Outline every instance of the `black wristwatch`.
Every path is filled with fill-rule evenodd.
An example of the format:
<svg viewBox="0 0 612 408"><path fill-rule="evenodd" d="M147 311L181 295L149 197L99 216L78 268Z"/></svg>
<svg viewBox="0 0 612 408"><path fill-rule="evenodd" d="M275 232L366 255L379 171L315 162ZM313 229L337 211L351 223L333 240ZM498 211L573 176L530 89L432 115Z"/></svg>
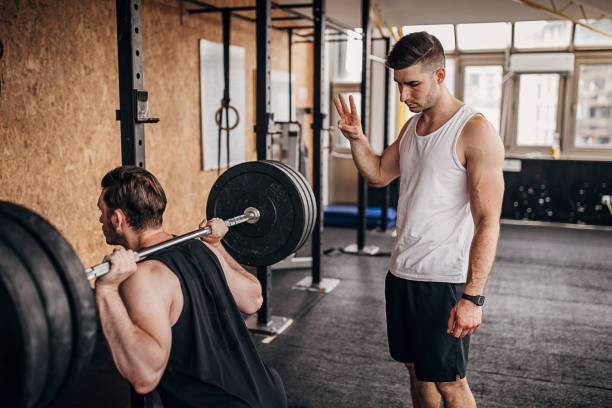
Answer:
<svg viewBox="0 0 612 408"><path fill-rule="evenodd" d="M463 295L462 293L462 298L469 300L478 306L483 306L485 302L485 296L479 295L472 296L464 293Z"/></svg>

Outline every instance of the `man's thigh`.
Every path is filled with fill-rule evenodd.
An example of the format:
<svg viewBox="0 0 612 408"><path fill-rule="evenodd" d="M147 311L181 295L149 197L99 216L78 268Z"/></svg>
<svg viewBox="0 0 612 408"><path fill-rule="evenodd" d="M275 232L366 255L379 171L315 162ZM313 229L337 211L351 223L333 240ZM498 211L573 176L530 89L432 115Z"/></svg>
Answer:
<svg viewBox="0 0 612 408"><path fill-rule="evenodd" d="M461 339L456 339L446 333L448 319L451 310L461 296L465 285L440 282L429 282L411 281L399 278L389 273L386 279L386 300L389 347L392 358L403 363L412 362L418 379L422 381L442 382L455 380L457 376L464 378L467 364L469 348L469 336Z"/></svg>

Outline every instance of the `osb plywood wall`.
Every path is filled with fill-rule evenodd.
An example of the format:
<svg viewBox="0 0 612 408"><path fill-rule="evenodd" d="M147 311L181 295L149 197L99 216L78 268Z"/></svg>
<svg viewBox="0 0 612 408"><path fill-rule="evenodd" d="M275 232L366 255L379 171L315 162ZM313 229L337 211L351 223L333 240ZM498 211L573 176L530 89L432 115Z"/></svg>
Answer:
<svg viewBox="0 0 612 408"><path fill-rule="evenodd" d="M115 119L115 110L119 108L115 0L64 1L15 0L3 3L0 19L0 39L4 46L4 55L0 61L0 199L22 204L49 219L73 245L85 266L98 262L110 249L104 242L99 223L96 205L100 179L107 171L121 164L119 123ZM164 222L167 231L179 233L194 229L204 214L208 192L217 177L214 171L204 172L201 168L202 148L200 130L199 39L222 42L221 18L213 14L189 15L181 12L179 0L144 0L142 6L144 88L149 91L149 106L152 117L161 117L161 122L145 126L147 168L157 175L165 189L169 201ZM233 18L231 42L246 49L246 96L253 95L251 76L256 66L255 24ZM287 70L287 38L285 33L272 30L272 70ZM299 87L310 86L312 75L305 60L312 57L311 46L302 46L299 59L294 65ZM255 101L247 101L246 129L254 128ZM245 147L249 161L255 159L255 135L250 133ZM216 2L225 5L253 5L252 0Z"/></svg>

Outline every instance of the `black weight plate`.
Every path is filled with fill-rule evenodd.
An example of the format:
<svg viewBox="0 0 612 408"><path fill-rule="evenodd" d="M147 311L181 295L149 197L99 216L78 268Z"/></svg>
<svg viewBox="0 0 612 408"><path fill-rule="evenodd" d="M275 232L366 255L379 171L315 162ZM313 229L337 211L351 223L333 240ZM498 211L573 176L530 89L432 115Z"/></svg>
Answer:
<svg viewBox="0 0 612 408"><path fill-rule="evenodd" d="M94 349L97 335L97 324L95 303L92 289L84 273L84 269L78 257L66 239L47 221L39 215L28 209L12 203L0 201L0 213L10 216L35 237L40 247L44 249L59 275L61 279L71 307L73 330L73 350L67 374L62 387L63 392L75 383L88 364Z"/></svg>
<svg viewBox="0 0 612 408"><path fill-rule="evenodd" d="M48 362L47 354L49 349L47 324L42 304L36 286L30 277L28 272L9 246L0 239L0 298L1 316L0 323L0 355L1 359L0 378L0 390L3 406L12 407L30 408L39 398L43 390L47 378Z"/></svg>
<svg viewBox="0 0 612 408"><path fill-rule="evenodd" d="M311 234L314 228L316 220L317 215L316 206L316 200L313 192L306 178L300 173L291 167L283 163L277 162L273 162L278 165L283 167L295 177L303 187L307 197L308 212L310 216L311 222L307 224L308 227L305 233L304 241L298 247L296 250L300 248L304 244Z"/></svg>
<svg viewBox="0 0 612 408"><path fill-rule="evenodd" d="M302 244L309 238L311 234L314 229L315 223L317 219L317 208L315 196L309 183L305 177L301 173L290 167L286 166L302 184L304 188L307 195L308 201L308 212L311 217L311 223L308 224L308 229L306 232L304 241Z"/></svg>
<svg viewBox="0 0 612 408"><path fill-rule="evenodd" d="M266 162L276 166L277 167L288 174L294 181L298 187L301 193L302 201L304 203L305 217L305 222L301 238L299 242L293 252L297 251L305 242L308 236L308 232L313 221L312 218L310 209L311 205L310 198L306 189L306 186L298 176L296 171L289 166L283 163L276 161L270 160L266 160Z"/></svg>
<svg viewBox="0 0 612 408"><path fill-rule="evenodd" d="M302 237L305 210L299 190L290 176L275 166L268 163L255 161L244 163L231 167L217 179L210 192L207 204L207 215L209 219L215 217L226 219L242 214L247 207L256 207L262 216L256 224L245 223L232 227L223 239L224 245L229 253L241 264L253 266L265 266L273 264L290 255Z"/></svg>
<svg viewBox="0 0 612 408"><path fill-rule="evenodd" d="M302 232L301 237L295 248L299 248L303 244L310 219L308 212L308 200L306 194L303 187L300 183L298 179L294 176L293 172L289 170L289 166L284 165L284 164L277 161L270 160L266 160L265 162L275 166L280 170L284 172L292 179L296 186L300 194L301 200L303 204L304 212L304 218L305 222L302 228Z"/></svg>
<svg viewBox="0 0 612 408"><path fill-rule="evenodd" d="M70 306L62 282L53 265L44 251L27 231L9 217L0 214L0 235L18 257L30 274L33 281L36 285L43 305L49 332L49 347L48 356L49 366L46 383L42 394L37 402L37 406L46 406L55 396L65 377L72 351L72 323Z"/></svg>
<svg viewBox="0 0 612 408"><path fill-rule="evenodd" d="M307 194L309 201L309 205L308 210L311 216L312 221L309 225L309 228L306 235L306 240L309 238L314 228L317 218L317 210L316 199L313 192L311 187L307 179L299 172L289 166L285 165L303 185Z"/></svg>

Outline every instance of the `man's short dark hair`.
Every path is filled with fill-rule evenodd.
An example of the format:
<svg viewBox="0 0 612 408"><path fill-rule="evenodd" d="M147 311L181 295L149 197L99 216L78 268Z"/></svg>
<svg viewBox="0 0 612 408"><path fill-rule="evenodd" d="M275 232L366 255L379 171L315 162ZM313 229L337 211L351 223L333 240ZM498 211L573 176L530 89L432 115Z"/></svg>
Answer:
<svg viewBox="0 0 612 408"><path fill-rule="evenodd" d="M420 64L434 72L438 67L444 67L445 61L444 50L439 40L434 36L424 31L409 34L401 38L392 48L388 55L386 64L390 68L397 70L403 69L416 64Z"/></svg>
<svg viewBox="0 0 612 408"><path fill-rule="evenodd" d="M129 225L137 231L141 231L147 228L161 227L163 220L163 214L165 210L167 201L163 188L155 176L143 168L135 166L120 166L108 172L101 181L101 186L104 190L103 199L110 212L120 208L126 215Z"/></svg>

